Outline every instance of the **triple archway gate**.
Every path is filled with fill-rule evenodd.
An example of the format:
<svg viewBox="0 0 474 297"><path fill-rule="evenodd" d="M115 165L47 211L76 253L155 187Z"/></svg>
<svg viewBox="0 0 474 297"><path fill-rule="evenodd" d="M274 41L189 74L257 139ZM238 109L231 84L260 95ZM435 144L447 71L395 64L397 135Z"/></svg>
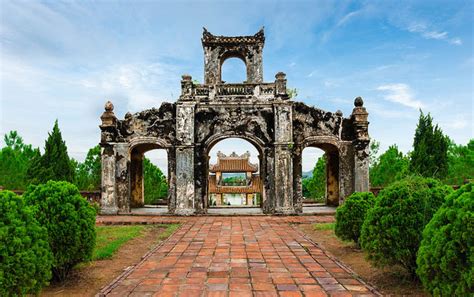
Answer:
<svg viewBox="0 0 474 297"><path fill-rule="evenodd" d="M228 138L239 138L247 140L257 148L260 158L260 174L262 181L262 212L269 214L294 214L302 212L302 150L307 147L317 147L325 151L327 162L327 204L338 205L349 195L355 191L368 191L368 114L360 97L356 98L352 114L346 118L339 111L334 113L324 111L290 99L286 89L286 75L280 72L276 75L274 82L263 83L262 51L264 43L263 30L252 36L229 37L215 36L204 30L202 41L205 54L205 84L196 84L189 75L183 75L181 82L181 95L176 103L163 103L158 109L154 108L133 114L127 113L122 121L115 117L112 103L107 102L101 119L102 173L102 187L101 212L105 214L128 213L132 207L141 207L144 203L142 158L146 151L158 148L166 150L168 155L168 208L170 213L182 215L206 213L208 205L208 163L210 149L219 141ZM222 64L229 56L242 58L247 68L247 81L237 84L222 83L220 72Z"/></svg>

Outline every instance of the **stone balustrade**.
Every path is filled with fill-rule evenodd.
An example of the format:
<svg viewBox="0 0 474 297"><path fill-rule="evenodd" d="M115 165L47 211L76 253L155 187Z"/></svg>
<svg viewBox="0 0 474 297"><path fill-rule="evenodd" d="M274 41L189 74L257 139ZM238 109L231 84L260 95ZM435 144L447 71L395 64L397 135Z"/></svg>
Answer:
<svg viewBox="0 0 474 297"><path fill-rule="evenodd" d="M208 98L214 98L234 96L245 97L267 98L278 96L287 99L288 97L286 89L286 81L285 74L281 73L277 73L275 82L267 83L231 83L207 84L198 84L192 81L192 77L188 75L183 75L181 84L182 88L180 99L183 100L199 97Z"/></svg>
<svg viewBox="0 0 474 297"><path fill-rule="evenodd" d="M214 92L214 97L241 96L254 96L258 97L263 96L272 96L276 95L276 83L229 83L213 85L197 84L193 83L190 90L186 90L186 93L182 93L181 98L186 97L208 97Z"/></svg>

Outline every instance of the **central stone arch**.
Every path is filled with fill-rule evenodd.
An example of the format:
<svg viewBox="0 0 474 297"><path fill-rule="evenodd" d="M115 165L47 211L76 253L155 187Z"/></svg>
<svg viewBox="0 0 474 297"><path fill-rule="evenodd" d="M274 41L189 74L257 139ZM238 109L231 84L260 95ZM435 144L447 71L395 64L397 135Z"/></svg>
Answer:
<svg viewBox="0 0 474 297"><path fill-rule="evenodd" d="M182 75L181 94L176 103L163 103L158 109L154 108L133 114L127 113L123 120L116 119L112 103L108 102L101 117L102 175L102 189L101 212L109 214L130 212L130 207L139 206L142 199L140 161L147 150L157 148L165 149L168 154L168 176L169 186L168 209L171 214L186 215L207 212L208 171L209 151L218 141L229 138L242 138L253 144L259 152L264 195L263 212L271 214L293 214L302 212L301 159L303 148L312 146L323 149L328 157L327 176L328 204L339 205L353 191L368 191L368 114L360 97L356 98L351 116L346 118L339 112L327 112L290 99L286 89L286 76L283 72L276 73L274 82L263 82L263 71L262 54L265 39L263 29L254 35L233 37L213 35L204 29L202 40L205 59L204 66L205 72L203 84L194 83L190 75ZM247 68L247 79L245 83L231 84L221 82L221 68L224 61L231 57L237 57L243 60Z"/></svg>
<svg viewBox="0 0 474 297"><path fill-rule="evenodd" d="M200 179L202 184L196 197L202 201L203 209L207 209L208 207L207 203L208 199L209 179L207 178L209 175L209 158L209 154L212 148L219 142L226 139L237 138L245 140L252 144L255 147L259 154L259 174L263 181L262 192L262 209L268 209L269 207L265 194L269 189L269 185L267 177L267 168L266 166L267 162L268 146L264 140L260 139L254 135L248 133L236 134L232 132L221 134L215 134L209 137L202 145L203 150L198 152L198 158L203 158L204 165L198 168L199 172L198 176L205 177Z"/></svg>

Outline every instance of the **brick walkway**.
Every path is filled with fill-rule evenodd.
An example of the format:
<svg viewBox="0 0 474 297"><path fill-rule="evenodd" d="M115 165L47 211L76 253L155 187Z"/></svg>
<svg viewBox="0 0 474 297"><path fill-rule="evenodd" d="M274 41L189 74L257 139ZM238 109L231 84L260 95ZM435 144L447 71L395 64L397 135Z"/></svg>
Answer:
<svg viewBox="0 0 474 297"><path fill-rule="evenodd" d="M142 262L125 273L100 293L109 296L241 296L375 296L374 291L353 276L347 269L340 265L309 240L298 230L288 223L305 223L319 221L332 221L332 217L260 217L225 217L153 218L159 222L180 220L184 223L181 228L153 251L146 256ZM112 222L126 221L135 223L145 221L146 217L101 217L98 221L104 224Z"/></svg>

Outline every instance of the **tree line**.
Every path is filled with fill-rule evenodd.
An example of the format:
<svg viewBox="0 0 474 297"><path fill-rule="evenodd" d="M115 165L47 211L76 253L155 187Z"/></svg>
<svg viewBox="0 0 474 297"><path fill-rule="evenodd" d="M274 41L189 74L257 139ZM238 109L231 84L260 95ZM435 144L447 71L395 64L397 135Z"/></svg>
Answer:
<svg viewBox="0 0 474 297"><path fill-rule="evenodd" d="M371 187L385 187L410 175L417 175L439 179L444 183L450 185L463 185L474 178L474 138L465 145L457 144L444 134L438 125L434 125L432 116L421 111L416 129L413 144L413 150L405 154L399 150L396 144L391 145L386 151L378 156L379 142L372 140L370 146L370 172L369 176ZM326 187L326 159L323 155L316 163L311 176L303 179L303 196L324 203Z"/></svg>
<svg viewBox="0 0 474 297"><path fill-rule="evenodd" d="M43 184L50 180L71 182L77 186L79 190L86 191L100 190L101 180L101 150L99 144L89 150L83 163L68 156L67 147L59 128L58 121L55 121L52 131L48 133L44 148L44 154L40 152L39 148L35 148L30 144L26 144L17 131L11 131L4 136L5 145L0 151L0 186L5 189L16 190L26 190L29 185ZM168 187L166 178L160 169L144 157L143 165L144 177L145 204L155 204L159 199L167 198Z"/></svg>

